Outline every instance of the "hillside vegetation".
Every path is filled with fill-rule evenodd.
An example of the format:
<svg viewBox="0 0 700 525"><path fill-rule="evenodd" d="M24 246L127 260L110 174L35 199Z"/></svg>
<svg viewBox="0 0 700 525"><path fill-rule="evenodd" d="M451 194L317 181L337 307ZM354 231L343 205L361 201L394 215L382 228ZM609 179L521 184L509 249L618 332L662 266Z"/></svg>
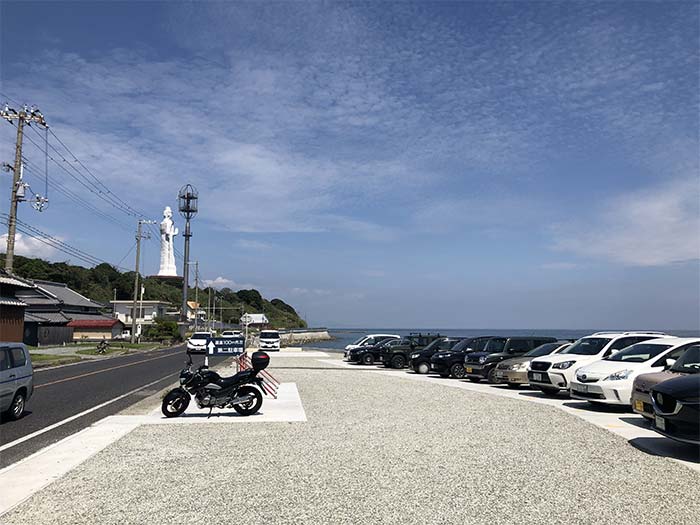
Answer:
<svg viewBox="0 0 700 525"><path fill-rule="evenodd" d="M53 263L40 259L15 256L15 273L22 277L47 280L64 283L88 298L107 305L114 297L116 291L117 300L127 300L133 298L134 272L120 272L106 262L91 269L66 263ZM235 291L228 288L217 290L213 288L205 288L198 291L201 307L206 309L208 293L213 299L216 295L216 319L222 319L219 308L223 305L223 322L237 323L242 313L264 313L268 318L272 326L280 328L306 328L306 322L299 317L294 308L280 299L267 300L255 289ZM175 310L182 302L181 281L170 281L149 277L144 280L145 287L144 300L160 300L170 302ZM195 290L191 287L188 299L195 300Z"/></svg>

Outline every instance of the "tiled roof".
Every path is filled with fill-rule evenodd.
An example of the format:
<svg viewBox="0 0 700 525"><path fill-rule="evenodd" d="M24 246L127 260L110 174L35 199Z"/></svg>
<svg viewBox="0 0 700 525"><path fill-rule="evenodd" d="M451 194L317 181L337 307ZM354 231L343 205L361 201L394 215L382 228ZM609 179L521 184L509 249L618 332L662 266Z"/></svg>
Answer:
<svg viewBox="0 0 700 525"><path fill-rule="evenodd" d="M93 319L89 319L73 320L67 324L68 327L79 328L110 328L117 324L122 322L117 319L100 316L93 316Z"/></svg>
<svg viewBox="0 0 700 525"><path fill-rule="evenodd" d="M9 275L6 271L2 270L0 273L0 284L13 286L23 288L32 288L32 284L22 279Z"/></svg>
<svg viewBox="0 0 700 525"><path fill-rule="evenodd" d="M71 320L60 312L25 312L24 321L27 322L52 323L54 324L59 323L66 323Z"/></svg>
<svg viewBox="0 0 700 525"><path fill-rule="evenodd" d="M48 292L64 304L75 306L80 306L96 308L100 308L104 306L83 296L77 292L69 288L66 284L48 281L36 280L34 282L37 287Z"/></svg>
<svg viewBox="0 0 700 525"><path fill-rule="evenodd" d="M10 306L25 307L28 305L27 304L18 299L17 299L13 297L6 297L0 296L0 306Z"/></svg>

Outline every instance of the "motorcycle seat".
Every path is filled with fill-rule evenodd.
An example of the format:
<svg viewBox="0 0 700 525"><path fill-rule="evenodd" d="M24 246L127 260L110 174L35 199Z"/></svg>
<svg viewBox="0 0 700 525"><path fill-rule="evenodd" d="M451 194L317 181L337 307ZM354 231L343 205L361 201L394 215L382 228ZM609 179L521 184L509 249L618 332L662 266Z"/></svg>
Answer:
<svg viewBox="0 0 700 525"><path fill-rule="evenodd" d="M227 388L236 384L244 382L250 379L255 376L255 371L251 369L247 369L241 371L230 377L222 377L218 382L219 386L223 388Z"/></svg>

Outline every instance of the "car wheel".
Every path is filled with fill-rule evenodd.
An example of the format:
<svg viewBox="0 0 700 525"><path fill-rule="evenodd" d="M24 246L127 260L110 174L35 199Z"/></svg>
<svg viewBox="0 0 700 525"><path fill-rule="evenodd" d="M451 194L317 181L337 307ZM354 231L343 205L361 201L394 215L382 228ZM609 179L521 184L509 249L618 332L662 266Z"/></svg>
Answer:
<svg viewBox="0 0 700 525"><path fill-rule="evenodd" d="M451 376L458 379L462 379L466 376L466 372L463 365L459 363L456 363L451 366L450 371Z"/></svg>
<svg viewBox="0 0 700 525"><path fill-rule="evenodd" d="M374 363L374 356L371 354L365 354L362 358L362 363L366 365L373 365Z"/></svg>
<svg viewBox="0 0 700 525"><path fill-rule="evenodd" d="M493 368L488 373L487 379L489 383L494 384L500 384L501 380L496 377L496 370L497 369Z"/></svg>
<svg viewBox="0 0 700 525"><path fill-rule="evenodd" d="M415 368L416 373L421 374L428 374L430 370L430 367L428 363L422 362Z"/></svg>
<svg viewBox="0 0 700 525"><path fill-rule="evenodd" d="M20 419L24 412L25 408L25 401L26 403L25 395L21 392L17 392L8 411L8 415L11 420L16 420Z"/></svg>
<svg viewBox="0 0 700 525"><path fill-rule="evenodd" d="M404 357L400 355L399 355L392 357L391 363L391 367L397 369L404 368L405 364L406 361Z"/></svg>
<svg viewBox="0 0 700 525"><path fill-rule="evenodd" d="M558 394L559 390L555 388L543 387L539 387L542 392L547 395L554 396Z"/></svg>

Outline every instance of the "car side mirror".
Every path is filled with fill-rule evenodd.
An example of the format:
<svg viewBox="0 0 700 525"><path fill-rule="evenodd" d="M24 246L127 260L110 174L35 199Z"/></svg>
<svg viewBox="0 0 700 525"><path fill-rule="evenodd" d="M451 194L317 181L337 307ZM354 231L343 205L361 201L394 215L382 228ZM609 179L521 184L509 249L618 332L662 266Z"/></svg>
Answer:
<svg viewBox="0 0 700 525"><path fill-rule="evenodd" d="M669 369L676 363L676 359L672 359L670 358L666 360L666 361L664 369Z"/></svg>

